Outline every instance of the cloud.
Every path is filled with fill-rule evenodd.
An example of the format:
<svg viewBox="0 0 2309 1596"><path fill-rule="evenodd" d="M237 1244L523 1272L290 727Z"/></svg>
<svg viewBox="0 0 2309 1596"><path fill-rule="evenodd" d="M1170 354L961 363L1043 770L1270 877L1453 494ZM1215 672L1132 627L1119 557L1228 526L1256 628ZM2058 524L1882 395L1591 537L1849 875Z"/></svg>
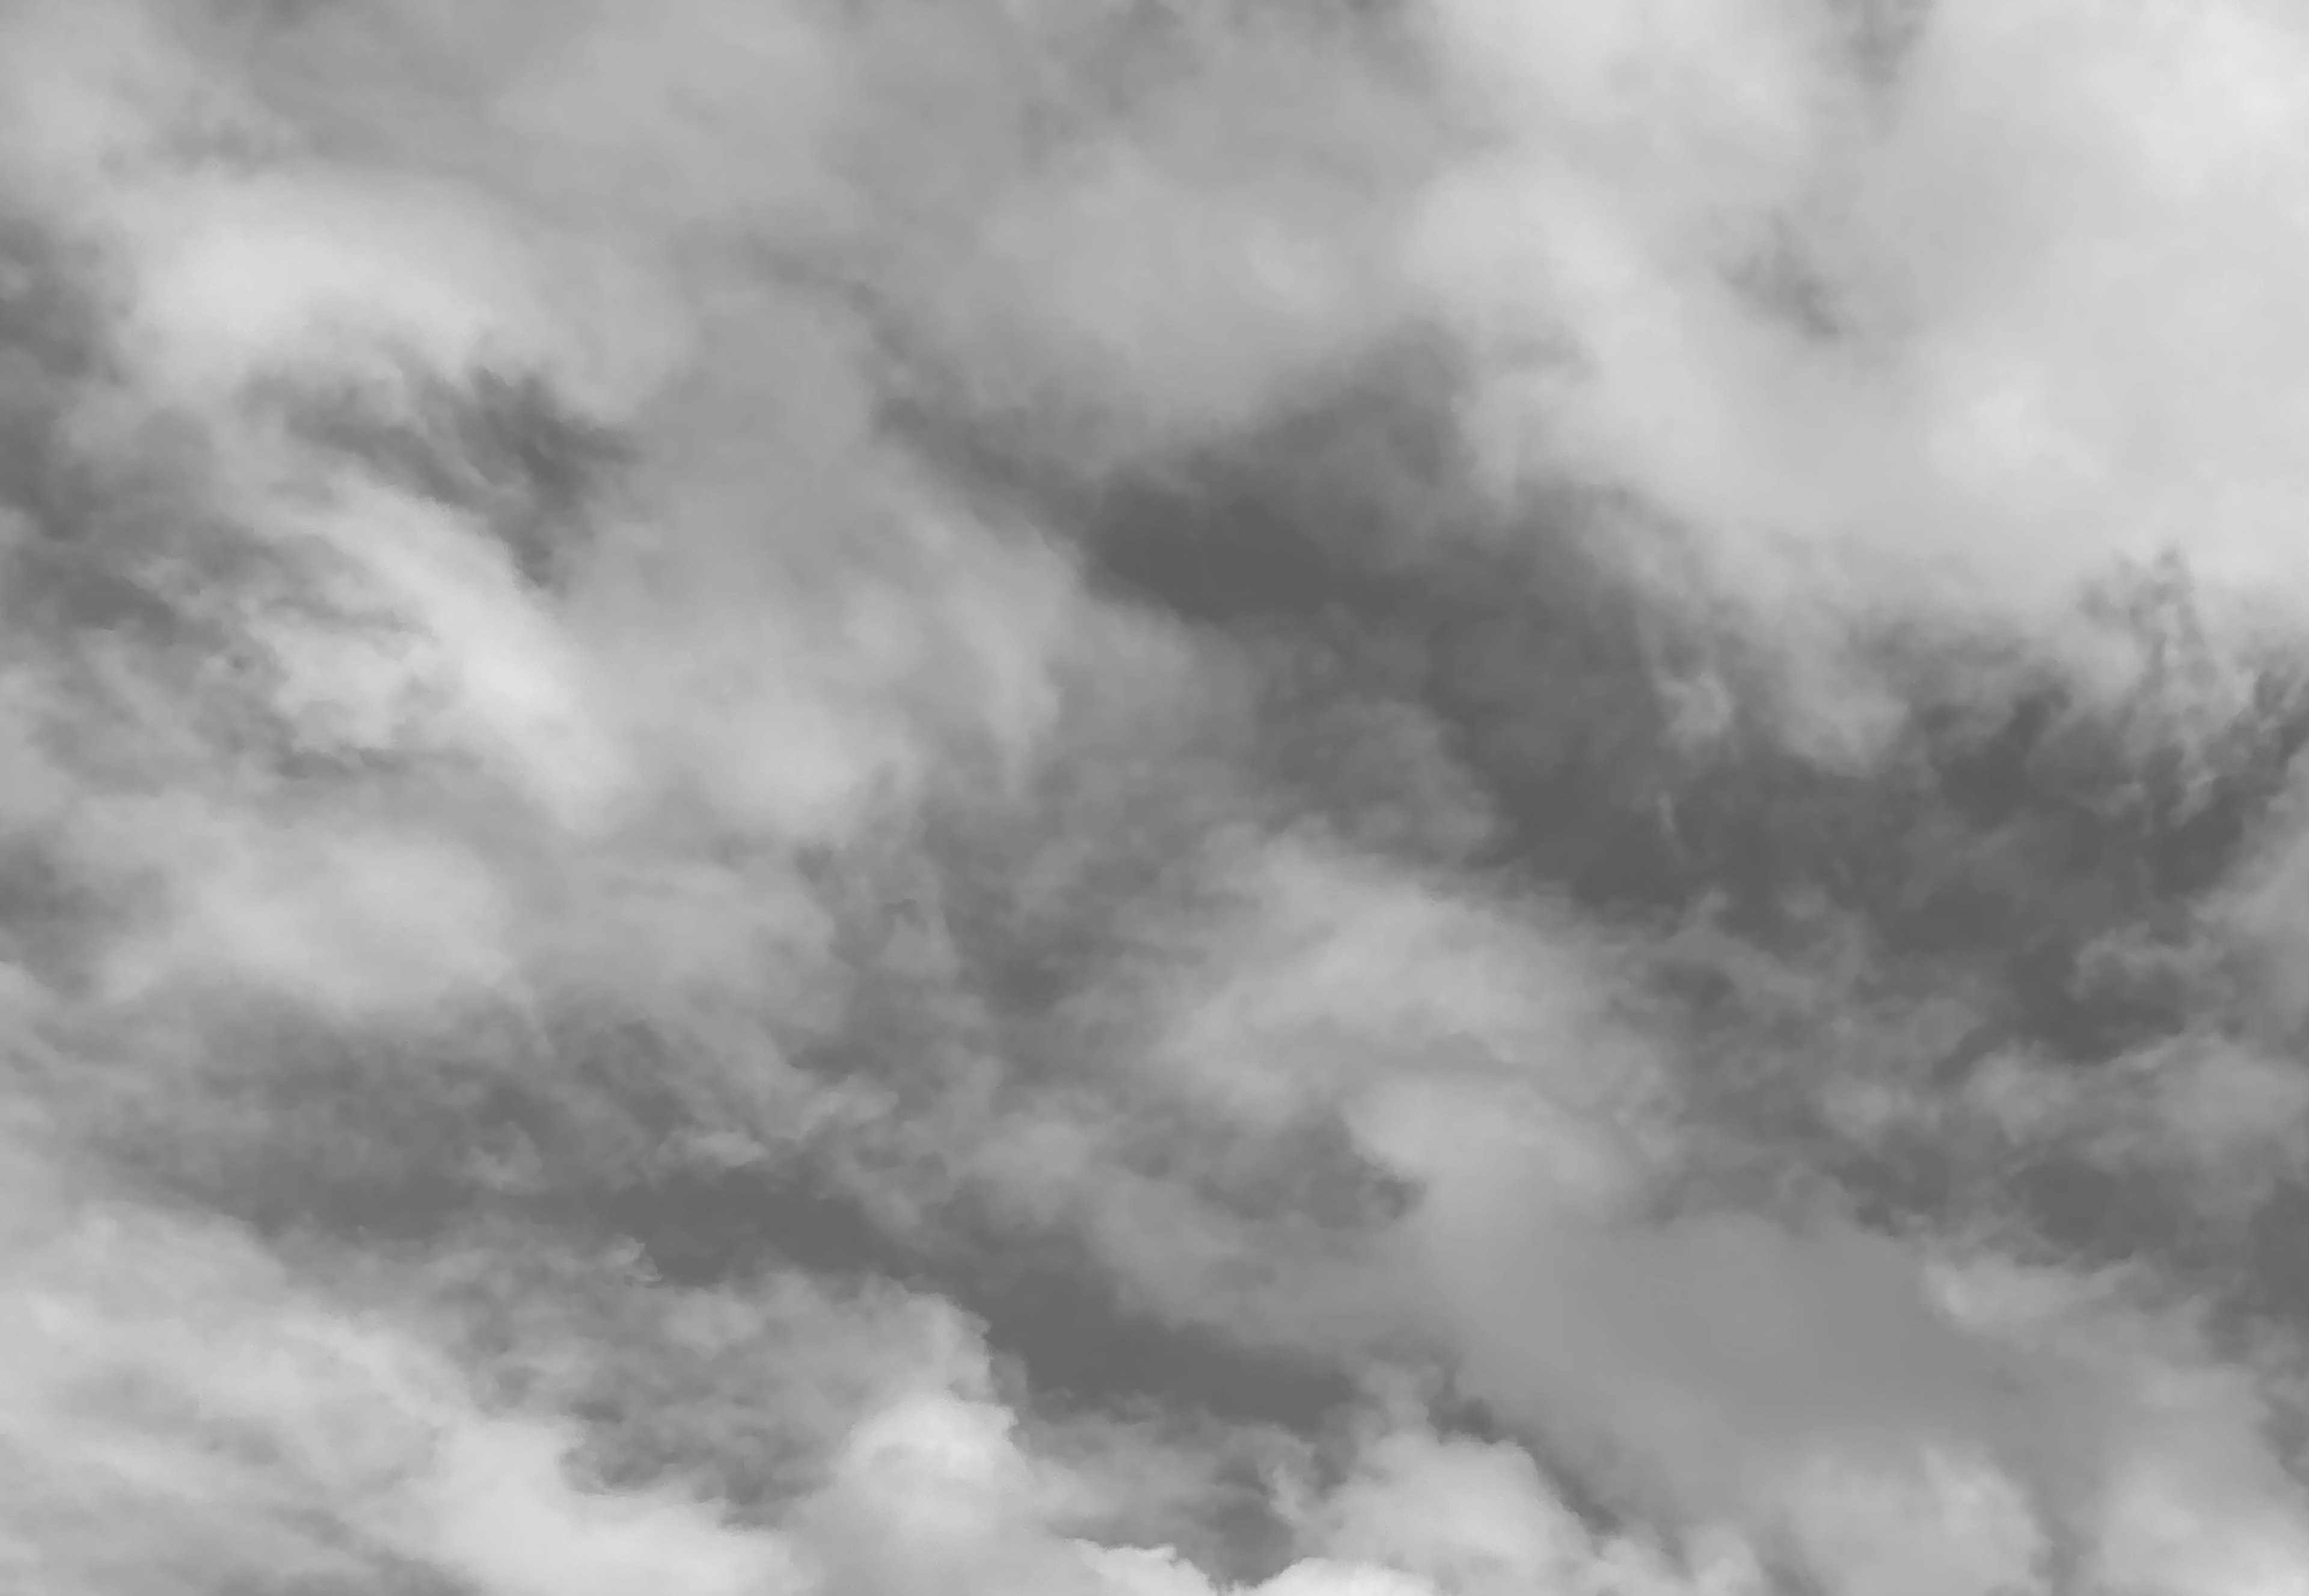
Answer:
<svg viewBox="0 0 2309 1596"><path fill-rule="evenodd" d="M11 1370L4 1446L13 1479L5 1542L26 1574L66 1589L148 1590L162 1573L221 1587L246 1581L380 1577L429 1565L494 1592L545 1589L553 1561L585 1580L611 1578L616 1559L699 1591L743 1589L765 1566L762 1551L676 1502L622 1504L576 1491L559 1472L550 1428L483 1414L428 1350L389 1328L304 1298L272 1264L230 1236L158 1216L119 1210L89 1213L54 1236L13 1246L6 1314Z"/></svg>
<svg viewBox="0 0 2309 1596"><path fill-rule="evenodd" d="M2285 186L2283 64L2300 46L2290 21L2268 6L2150 7L2119 20L2055 0L2018 7L1959 4L1924 7L1887 76L1852 54L1852 9L1791 3L1730 8L1440 5L1431 25L1481 117L1484 152L1438 189L1411 258L1492 373L1476 415L1495 468L1525 483L1566 475L1644 500L1676 526L1707 589L1826 629L1914 604L2043 629L2112 562L2181 549L2226 606L2287 612L2299 584L2280 525L2295 487L2277 438L2287 413L2294 221L2265 197Z"/></svg>
<svg viewBox="0 0 2309 1596"><path fill-rule="evenodd" d="M2290 1590L2309 1557L2293 1462L2301 1331L2281 1242L2301 1184L2292 767L2308 733L2292 542L2291 20L2253 0L2112 12L2061 0L1011 4L30 3L0 14L0 1097L13 1184L0 1289L0 1556L44 1590L347 1588L1095 1596L1744 1596L1797 1581L1829 1596Z"/></svg>

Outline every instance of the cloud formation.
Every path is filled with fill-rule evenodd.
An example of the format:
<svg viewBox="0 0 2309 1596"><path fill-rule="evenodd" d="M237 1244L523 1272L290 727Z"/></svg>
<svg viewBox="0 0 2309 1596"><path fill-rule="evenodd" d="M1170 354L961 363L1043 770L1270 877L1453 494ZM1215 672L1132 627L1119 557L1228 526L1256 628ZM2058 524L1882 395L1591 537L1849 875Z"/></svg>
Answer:
<svg viewBox="0 0 2309 1596"><path fill-rule="evenodd" d="M2289 533L2301 245L2288 203L2300 25L2260 0L2105 8L2070 0L25 0L0 17L0 1562L40 1591L696 1592L701 1596L1269 1596L2258 1595L2309 1582L2302 1481L2304 1097L2296 755L2309 737L2309 591Z"/></svg>

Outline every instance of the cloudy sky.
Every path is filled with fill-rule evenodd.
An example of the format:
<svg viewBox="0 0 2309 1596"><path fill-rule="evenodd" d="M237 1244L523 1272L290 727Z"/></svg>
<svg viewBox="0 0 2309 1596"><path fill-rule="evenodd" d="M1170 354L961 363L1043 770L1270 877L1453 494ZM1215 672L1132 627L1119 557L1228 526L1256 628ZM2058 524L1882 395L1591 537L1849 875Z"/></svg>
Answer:
<svg viewBox="0 0 2309 1596"><path fill-rule="evenodd" d="M2309 15L2275 0L0 0L0 1586L49 1596L2292 1596L2309 1583Z"/></svg>

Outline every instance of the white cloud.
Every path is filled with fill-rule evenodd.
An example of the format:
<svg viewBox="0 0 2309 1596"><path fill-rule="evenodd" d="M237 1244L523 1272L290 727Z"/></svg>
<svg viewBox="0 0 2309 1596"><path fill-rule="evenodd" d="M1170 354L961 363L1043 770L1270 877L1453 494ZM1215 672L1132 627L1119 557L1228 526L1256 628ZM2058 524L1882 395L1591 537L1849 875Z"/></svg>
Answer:
<svg viewBox="0 0 2309 1596"><path fill-rule="evenodd" d="M1559 474L1639 494L1686 530L1700 559L1689 575L1749 604L1784 639L1889 607L2052 625L2113 561L2183 548L2225 605L2298 618L2307 588L2287 526L2302 486L2286 443L2304 311L2298 300L2289 76L2305 39L2282 8L2250 4L2106 10L2055 0L1933 4L1890 83L1871 88L1838 42L1833 7L1794 0L1735 7L1436 5L1433 23L1490 120L1487 150L1440 186L1411 244L1416 272L1495 376L1476 430L1503 473L1526 481ZM1753 286L1778 255L1814 279L1829 326L1818 331Z"/></svg>
<svg viewBox="0 0 2309 1596"><path fill-rule="evenodd" d="M558 1592L610 1596L644 1584L687 1596L799 1596L813 1588L806 1566L779 1537L733 1531L702 1506L668 1495L653 1499L592 1496L571 1488L561 1470L566 1439L539 1427L491 1424L454 1439L416 1495L411 1540L431 1561L495 1596L545 1596Z"/></svg>
<svg viewBox="0 0 2309 1596"><path fill-rule="evenodd" d="M151 939L121 946L110 971L116 993L125 999L177 981L272 992L348 1019L416 1013L506 987L514 981L508 906L483 859L422 838L349 829L299 837L291 828L269 828L255 835L201 837L198 824L170 835L174 816L151 810L138 817L169 874L176 907Z"/></svg>

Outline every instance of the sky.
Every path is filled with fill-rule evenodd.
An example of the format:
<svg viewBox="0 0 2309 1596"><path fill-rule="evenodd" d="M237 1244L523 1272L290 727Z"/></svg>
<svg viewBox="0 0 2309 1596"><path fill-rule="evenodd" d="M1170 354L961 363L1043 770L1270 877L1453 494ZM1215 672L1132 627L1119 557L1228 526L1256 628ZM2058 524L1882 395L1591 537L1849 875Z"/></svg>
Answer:
<svg viewBox="0 0 2309 1596"><path fill-rule="evenodd" d="M2309 368L2309 20L2275 0L0 0L0 1583L72 1596L2293 1596L2309 1574L2309 593L2303 370Z"/></svg>

